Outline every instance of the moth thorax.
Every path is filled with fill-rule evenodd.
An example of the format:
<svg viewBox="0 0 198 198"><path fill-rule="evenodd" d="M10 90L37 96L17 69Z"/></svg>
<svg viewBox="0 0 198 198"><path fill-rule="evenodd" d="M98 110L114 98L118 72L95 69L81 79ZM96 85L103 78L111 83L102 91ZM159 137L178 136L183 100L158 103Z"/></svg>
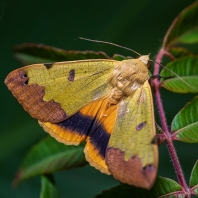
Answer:
<svg viewBox="0 0 198 198"><path fill-rule="evenodd" d="M147 65L140 60L138 59L130 59L132 60L127 60L120 62L120 65L114 70L113 74L109 80L109 83L114 87L115 87L123 93L123 95L128 96L132 96L137 89L142 85L143 85L146 80L148 80L149 77Z"/></svg>
<svg viewBox="0 0 198 198"><path fill-rule="evenodd" d="M123 92L118 89L116 87L112 89L111 94L109 99L109 103L110 105L114 105L118 103L123 97Z"/></svg>

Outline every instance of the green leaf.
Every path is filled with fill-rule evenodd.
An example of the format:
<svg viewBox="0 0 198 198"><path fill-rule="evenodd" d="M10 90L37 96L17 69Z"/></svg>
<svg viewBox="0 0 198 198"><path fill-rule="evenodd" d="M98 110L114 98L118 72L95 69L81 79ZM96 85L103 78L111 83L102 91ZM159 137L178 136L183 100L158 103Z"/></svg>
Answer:
<svg viewBox="0 0 198 198"><path fill-rule="evenodd" d="M83 152L84 147L83 145L75 146L68 146L58 142L55 139L51 137L47 137L36 145L29 151L22 164L20 168L14 181L16 184L21 181L30 177L46 173L50 173L61 170L66 169L72 169L70 168L81 166L86 164L87 163Z"/></svg>
<svg viewBox="0 0 198 198"><path fill-rule="evenodd" d="M185 57L183 56L193 55L192 52L191 52L188 50L184 48L180 47L174 47L169 50L169 51L174 57L174 58L178 59L179 58Z"/></svg>
<svg viewBox="0 0 198 198"><path fill-rule="evenodd" d="M197 160L193 168L190 178L190 183L191 191L196 195L198 195L198 162Z"/></svg>
<svg viewBox="0 0 198 198"><path fill-rule="evenodd" d="M198 42L198 3L197 1L182 11L175 19L171 25L164 38L163 44L163 48L167 49L174 45L178 43L185 43L189 44L193 43Z"/></svg>
<svg viewBox="0 0 198 198"><path fill-rule="evenodd" d="M139 188L133 187L135 186L130 186L126 184L122 184L113 188L112 188L109 190L107 190L96 196L96 198L129 198L133 197L150 198L164 197L169 198L178 197L182 198L185 197L182 192L182 187L176 182L170 179L161 177L157 177L156 181L154 185L151 190L147 190Z"/></svg>
<svg viewBox="0 0 198 198"><path fill-rule="evenodd" d="M52 175L48 174L41 176L41 187L40 198L58 198L60 197L58 191L58 190L56 186Z"/></svg>
<svg viewBox="0 0 198 198"><path fill-rule="evenodd" d="M114 54L113 57L114 61L115 60L121 61L126 59L128 58L122 55L116 54Z"/></svg>
<svg viewBox="0 0 198 198"><path fill-rule="evenodd" d="M109 57L103 52L83 51L71 51L73 50L68 51L49 46L48 46L41 44L35 44L27 43L25 44L19 45L14 48L14 53L16 58L25 65L37 63L55 62L64 61L82 60L85 59L109 59Z"/></svg>
<svg viewBox="0 0 198 198"><path fill-rule="evenodd" d="M174 118L172 122L171 129L174 133L173 135L173 139L191 143L197 143L198 141L198 100L198 96L197 96L180 111Z"/></svg>
<svg viewBox="0 0 198 198"><path fill-rule="evenodd" d="M165 79L162 82L162 86L170 91L178 93L189 93L189 92L193 93L197 93L198 91L198 57L191 56L188 56L181 58L167 64L165 68L161 71L160 76ZM179 76L175 76L174 74L175 73Z"/></svg>

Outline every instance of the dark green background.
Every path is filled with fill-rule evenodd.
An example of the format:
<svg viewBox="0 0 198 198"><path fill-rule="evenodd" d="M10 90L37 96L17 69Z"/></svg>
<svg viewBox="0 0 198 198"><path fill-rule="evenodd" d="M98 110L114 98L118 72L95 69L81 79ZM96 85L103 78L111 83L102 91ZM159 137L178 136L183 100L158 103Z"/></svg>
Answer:
<svg viewBox="0 0 198 198"><path fill-rule="evenodd" d="M32 198L39 197L40 187L40 178L36 177L25 181L16 188L11 188L11 183L16 171L28 149L42 138L47 135L37 123L37 121L30 117L22 108L11 94L3 83L6 76L9 72L21 66L14 58L12 51L13 46L26 42L40 43L70 50L88 50L103 51L111 55L118 53L125 55L134 56L131 52L102 44L93 43L77 39L79 36L88 38L108 41L132 48L142 54L146 54L151 53L152 60L161 46L163 38L168 28L173 20L181 10L194 1L188 0L168 0L164 1L154 0L141 0L137 1L129 0L106 1L84 0L73 1L47 0L36 0L32 1L24 0L0 0L0 62L1 70L0 74L1 80L1 113L0 136L0 197L5 198L12 198L25 197ZM62 197L92 197L102 191L118 184L111 176L106 176L88 165L82 168L78 168L68 171L60 172L55 174L55 178ZM163 101L169 125L174 116L189 100L193 98L193 95L183 95L175 94L162 90ZM186 179L189 180L191 170L195 162L198 157L196 144L192 145L183 143L176 143L178 154L185 173ZM160 146L160 152L159 175L176 179L173 168L168 155L165 144Z"/></svg>

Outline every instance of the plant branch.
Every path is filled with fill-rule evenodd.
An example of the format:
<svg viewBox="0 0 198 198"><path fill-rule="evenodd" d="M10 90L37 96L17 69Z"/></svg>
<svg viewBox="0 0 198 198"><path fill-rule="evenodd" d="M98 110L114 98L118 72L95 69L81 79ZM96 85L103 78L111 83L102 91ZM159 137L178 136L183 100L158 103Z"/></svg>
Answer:
<svg viewBox="0 0 198 198"><path fill-rule="evenodd" d="M171 134L169 131L168 127L164 110L160 93L160 83L159 79L155 78L153 81L154 88L155 92L155 97L159 115L161 122L163 133L166 138L166 142L169 153L179 182L182 187L184 192L186 195L186 197L190 197L190 191L187 185L178 157L175 149L171 135ZM161 63L163 57L166 52L164 49L161 49L157 55L156 60L156 62L154 68L154 75L158 75L159 73L159 71L160 65L158 64L157 63Z"/></svg>

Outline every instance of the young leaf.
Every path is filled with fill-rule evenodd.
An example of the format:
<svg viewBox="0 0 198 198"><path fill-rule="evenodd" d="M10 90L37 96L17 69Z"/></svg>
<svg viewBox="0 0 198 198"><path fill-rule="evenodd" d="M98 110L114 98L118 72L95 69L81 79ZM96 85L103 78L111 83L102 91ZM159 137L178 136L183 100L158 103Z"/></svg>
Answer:
<svg viewBox="0 0 198 198"><path fill-rule="evenodd" d="M174 118L172 122L171 129L174 133L173 134L173 139L191 143L197 143L198 141L198 131L197 133L198 125L198 96L197 96L180 111Z"/></svg>
<svg viewBox="0 0 198 198"><path fill-rule="evenodd" d="M91 59L106 59L110 58L103 52L83 51L71 51L73 50L68 51L49 46L48 46L41 44L35 44L28 43L20 45L19 45L14 48L14 53L16 58L25 65L37 63L50 62L70 61L76 60Z"/></svg>
<svg viewBox="0 0 198 198"><path fill-rule="evenodd" d="M20 168L14 181L16 184L21 181L30 177L37 175L46 173L50 173L61 170L65 169L69 169L75 167L84 165L87 163L85 159L83 151L84 147L83 145L75 146L67 146L63 144L58 142L54 139L51 137L47 137L36 145L29 151L22 164Z"/></svg>
<svg viewBox="0 0 198 198"><path fill-rule="evenodd" d="M176 59L184 57L184 56L193 55L192 52L191 52L185 48L179 47L174 47L169 50L169 51L174 57Z"/></svg>
<svg viewBox="0 0 198 198"><path fill-rule="evenodd" d="M157 177L156 181L154 185L151 190L146 190L141 188L137 188L133 186L125 185L127 184L122 184L113 188L112 188L109 190L107 190L96 196L96 198L124 198L139 197L143 198L164 197L168 198L169 197L173 198L174 197L184 197L182 193L182 187L176 182L170 179L161 177Z"/></svg>
<svg viewBox="0 0 198 198"><path fill-rule="evenodd" d="M188 56L181 58L167 64L165 68L161 71L160 76L165 77L167 77L167 79L165 78L166 79L162 81L162 86L170 91L178 93L189 93L189 92L193 93L197 93L198 91L198 57L191 56ZM175 72L178 76L176 76L171 72ZM165 69L168 68L169 70Z"/></svg>
<svg viewBox="0 0 198 198"><path fill-rule="evenodd" d="M163 48L167 49L174 45L178 43L189 43L187 44L198 42L198 3L197 1L182 11L173 22L171 25L164 38L163 44Z"/></svg>
<svg viewBox="0 0 198 198"><path fill-rule="evenodd" d="M40 198L58 198L60 197L56 186L52 175L46 174L47 175L42 175L41 178L41 187Z"/></svg>
<svg viewBox="0 0 198 198"><path fill-rule="evenodd" d="M190 178L190 183L191 191L194 193L192 194L198 195L198 162L197 160L193 168Z"/></svg>

